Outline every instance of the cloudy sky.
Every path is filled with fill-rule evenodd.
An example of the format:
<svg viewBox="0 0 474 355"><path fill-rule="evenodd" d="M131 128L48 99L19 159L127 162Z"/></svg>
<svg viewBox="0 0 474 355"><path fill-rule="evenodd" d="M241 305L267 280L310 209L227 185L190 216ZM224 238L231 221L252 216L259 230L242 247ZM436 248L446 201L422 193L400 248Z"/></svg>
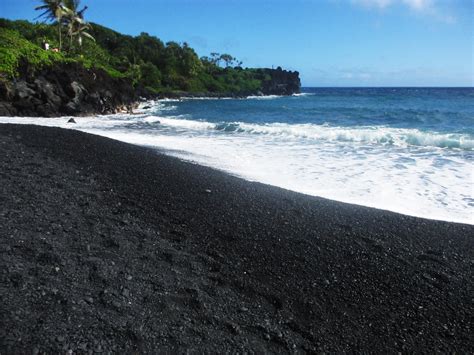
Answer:
<svg viewBox="0 0 474 355"><path fill-rule="evenodd" d="M279 66L300 71L304 86L474 86L473 44L474 40L474 0L232 0L81 0L89 9L86 16L89 21L100 23L121 32L135 35L143 31L157 36L163 40L187 41L201 56L212 52L229 53L244 61L244 66L272 67ZM34 0L0 0L0 16L15 19L33 20L36 15L33 7L39 2Z"/></svg>

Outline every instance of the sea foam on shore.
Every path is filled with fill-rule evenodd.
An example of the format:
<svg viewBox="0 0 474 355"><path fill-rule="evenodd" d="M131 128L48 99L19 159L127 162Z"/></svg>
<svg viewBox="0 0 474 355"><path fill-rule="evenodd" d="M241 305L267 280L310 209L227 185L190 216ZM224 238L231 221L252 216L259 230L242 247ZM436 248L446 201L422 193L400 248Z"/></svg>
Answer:
<svg viewBox="0 0 474 355"><path fill-rule="evenodd" d="M474 224L473 208L474 204L473 188L474 132L472 122L474 110L469 103L470 91L459 89L314 89L299 95L286 97L272 96L222 100L214 98L153 101L145 104L133 115L115 115L95 117L78 117L75 125L66 124L66 118L0 118L0 122L41 124L76 129L136 144L149 146L168 151L172 155L226 171L249 180L261 182L316 196L428 218Z"/></svg>

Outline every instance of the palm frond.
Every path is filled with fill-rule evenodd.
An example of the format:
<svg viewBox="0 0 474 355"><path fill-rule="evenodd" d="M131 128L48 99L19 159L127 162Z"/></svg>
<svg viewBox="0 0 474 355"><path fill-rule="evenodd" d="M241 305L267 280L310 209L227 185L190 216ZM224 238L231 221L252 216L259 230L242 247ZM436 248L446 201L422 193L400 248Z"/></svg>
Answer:
<svg viewBox="0 0 474 355"><path fill-rule="evenodd" d="M90 34L86 32L81 33L86 37L94 41L95 43L95 38Z"/></svg>

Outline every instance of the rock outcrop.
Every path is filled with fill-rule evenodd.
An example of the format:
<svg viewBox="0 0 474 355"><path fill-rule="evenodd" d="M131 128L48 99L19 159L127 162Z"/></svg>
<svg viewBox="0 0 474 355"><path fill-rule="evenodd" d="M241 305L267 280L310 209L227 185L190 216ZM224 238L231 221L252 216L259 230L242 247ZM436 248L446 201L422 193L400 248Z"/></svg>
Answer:
<svg viewBox="0 0 474 355"><path fill-rule="evenodd" d="M156 97L142 88L135 89L129 80L121 78L113 78L101 69L88 69L77 63L67 63L44 69L33 74L25 67L20 69L20 76L12 81L0 78L0 116L35 116L50 117L68 115L82 115L109 114L121 111L128 111L140 97L152 98ZM159 98L166 97L245 97L251 95L290 95L300 92L300 81L298 72L286 71L279 67L275 69L260 69L260 75L264 78L260 90L256 92L232 93L201 93L171 92L158 95Z"/></svg>
<svg viewBox="0 0 474 355"><path fill-rule="evenodd" d="M113 78L104 71L99 69L87 69L76 63L69 63L47 68L33 75L28 72L27 68L20 69L20 77L12 81L0 80L0 116L44 116L48 117L66 115L108 114L113 113L138 101L138 95L128 80L124 79Z"/></svg>
<svg viewBox="0 0 474 355"><path fill-rule="evenodd" d="M300 92L301 85L298 71L290 71L282 70L281 66L276 69L264 69L265 74L269 75L271 79L263 81L262 86L262 93L265 95L291 95Z"/></svg>

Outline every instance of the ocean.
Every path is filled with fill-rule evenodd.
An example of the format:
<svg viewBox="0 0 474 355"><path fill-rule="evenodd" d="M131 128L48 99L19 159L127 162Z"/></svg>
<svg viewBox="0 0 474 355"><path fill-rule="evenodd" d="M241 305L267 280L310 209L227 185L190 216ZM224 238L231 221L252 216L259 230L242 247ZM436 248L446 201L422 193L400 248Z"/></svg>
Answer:
<svg viewBox="0 0 474 355"><path fill-rule="evenodd" d="M474 224L474 88L304 88L302 93L287 97L270 96L241 99L200 99L162 100L145 103L135 116L126 114L75 118L77 124L67 124L65 118L48 118L0 117L0 123L30 123L71 128L132 143L153 147L179 158L216 168L251 181L256 181L315 196L382 209L419 217Z"/></svg>

